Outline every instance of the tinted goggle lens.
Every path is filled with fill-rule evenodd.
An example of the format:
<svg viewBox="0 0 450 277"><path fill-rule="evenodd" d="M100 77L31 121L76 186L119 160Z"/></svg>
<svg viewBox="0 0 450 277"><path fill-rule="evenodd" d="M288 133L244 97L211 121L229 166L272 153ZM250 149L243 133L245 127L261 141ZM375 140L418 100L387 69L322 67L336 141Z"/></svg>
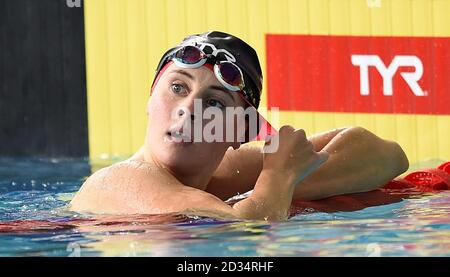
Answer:
<svg viewBox="0 0 450 277"><path fill-rule="evenodd" d="M202 59L206 58L206 55L199 49L195 47L191 46L186 46L175 54L175 58L182 62L182 63L189 64L195 64L202 60Z"/></svg>
<svg viewBox="0 0 450 277"><path fill-rule="evenodd" d="M218 65L219 67L220 72L221 76L225 82L232 86L239 87L241 90L243 87L243 78L241 72L237 67L237 66L229 62L223 62Z"/></svg>

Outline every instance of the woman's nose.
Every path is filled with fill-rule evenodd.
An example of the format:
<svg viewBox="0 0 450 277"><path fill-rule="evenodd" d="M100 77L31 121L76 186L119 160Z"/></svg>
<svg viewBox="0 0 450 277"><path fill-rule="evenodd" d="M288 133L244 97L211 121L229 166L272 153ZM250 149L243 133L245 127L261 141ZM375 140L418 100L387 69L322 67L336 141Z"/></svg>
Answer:
<svg viewBox="0 0 450 277"><path fill-rule="evenodd" d="M194 121L195 120L195 116L194 111L187 110L186 108L180 108L178 112L178 116L181 117L190 116L191 121Z"/></svg>

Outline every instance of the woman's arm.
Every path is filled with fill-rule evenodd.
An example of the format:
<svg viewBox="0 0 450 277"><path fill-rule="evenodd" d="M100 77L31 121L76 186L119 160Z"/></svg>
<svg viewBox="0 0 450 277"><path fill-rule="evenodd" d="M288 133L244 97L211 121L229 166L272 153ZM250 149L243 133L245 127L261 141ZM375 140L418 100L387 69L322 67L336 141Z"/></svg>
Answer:
<svg viewBox="0 0 450 277"><path fill-rule="evenodd" d="M316 171L312 173L300 184L296 188L294 192L294 199L311 200L326 198L330 196L369 191L379 188L387 182L407 170L408 162L406 155L397 143L381 139L372 133L359 127L337 129L314 135L308 138L314 146L315 151L325 150L330 153L330 159ZM239 150L229 150L206 190L224 200L229 198L239 193L244 193L252 189L262 168L262 156L260 147L243 145Z"/></svg>
<svg viewBox="0 0 450 277"><path fill-rule="evenodd" d="M263 160L262 147L253 145L242 145L239 149L235 150L230 147L227 151L221 163L208 184L206 191L218 197L223 200L226 200L236 195L245 193L253 189L258 178L263 168Z"/></svg>
<svg viewBox="0 0 450 277"><path fill-rule="evenodd" d="M329 160L298 185L294 194L294 199L311 200L315 200L337 195L372 191L385 185L386 183L407 170L409 165L407 157L401 147L395 142L384 140L363 128L356 127L346 129L340 132L329 141L322 149L328 152L330 156Z"/></svg>
<svg viewBox="0 0 450 277"><path fill-rule="evenodd" d="M276 220L285 219L289 216L289 210L292 202L295 186L327 160L329 155L326 151L316 152L313 145L306 137L304 130L295 130L290 126L282 126L276 136L275 141L279 142L276 152L269 151L272 147L271 142L266 142L263 151L263 167L252 193L249 197L235 204L233 208L239 211L240 216L243 218Z"/></svg>
<svg viewBox="0 0 450 277"><path fill-rule="evenodd" d="M253 189L260 173L263 167L263 160L262 147L260 146L246 144L235 150L231 148L227 151L222 161L208 185L207 191L215 195L221 199L226 200L236 195L245 193ZM313 135L307 139L313 144L315 151L321 151L325 145L329 143L331 139L335 137L339 133L345 130L347 128L341 128Z"/></svg>

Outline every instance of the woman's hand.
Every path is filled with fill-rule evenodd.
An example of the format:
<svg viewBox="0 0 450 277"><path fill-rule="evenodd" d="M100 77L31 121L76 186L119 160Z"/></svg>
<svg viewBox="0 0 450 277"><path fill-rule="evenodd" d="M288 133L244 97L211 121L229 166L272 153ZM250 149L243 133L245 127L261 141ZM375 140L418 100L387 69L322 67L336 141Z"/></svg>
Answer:
<svg viewBox="0 0 450 277"><path fill-rule="evenodd" d="M287 181L285 185L294 187L328 159L329 155L326 151L315 152L313 144L306 138L305 130L301 129L295 130L292 126L286 125L279 130L278 137L278 148L276 152L272 153L268 153L264 150L268 147L270 147L270 142L267 142L263 149L264 154L263 163L263 170L269 170L276 174L282 174Z"/></svg>
<svg viewBox="0 0 450 277"><path fill-rule="evenodd" d="M328 159L328 153L324 152L315 152L312 143L308 141L303 130L295 130L290 126L283 126L277 135L273 139L278 142L277 149L273 149L270 141L266 142L265 148L271 151L264 151L263 168L258 178L253 192L249 198L235 204L234 208L240 212L240 217L253 219L258 218L272 220L282 220L288 217L293 194L295 186L318 167Z"/></svg>

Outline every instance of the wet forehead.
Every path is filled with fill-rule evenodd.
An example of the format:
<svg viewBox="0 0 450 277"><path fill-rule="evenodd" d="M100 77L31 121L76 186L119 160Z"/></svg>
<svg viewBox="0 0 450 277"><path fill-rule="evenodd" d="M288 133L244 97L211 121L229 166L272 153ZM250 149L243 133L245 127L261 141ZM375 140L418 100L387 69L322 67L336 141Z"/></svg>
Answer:
<svg viewBox="0 0 450 277"><path fill-rule="evenodd" d="M179 74L183 75L188 78L191 79L199 84L199 85L204 86L209 86L213 85L218 86L222 86L215 76L212 70L208 69L206 66L202 66L198 68L190 69L192 68L183 68L179 67L172 63L166 71L168 75Z"/></svg>

